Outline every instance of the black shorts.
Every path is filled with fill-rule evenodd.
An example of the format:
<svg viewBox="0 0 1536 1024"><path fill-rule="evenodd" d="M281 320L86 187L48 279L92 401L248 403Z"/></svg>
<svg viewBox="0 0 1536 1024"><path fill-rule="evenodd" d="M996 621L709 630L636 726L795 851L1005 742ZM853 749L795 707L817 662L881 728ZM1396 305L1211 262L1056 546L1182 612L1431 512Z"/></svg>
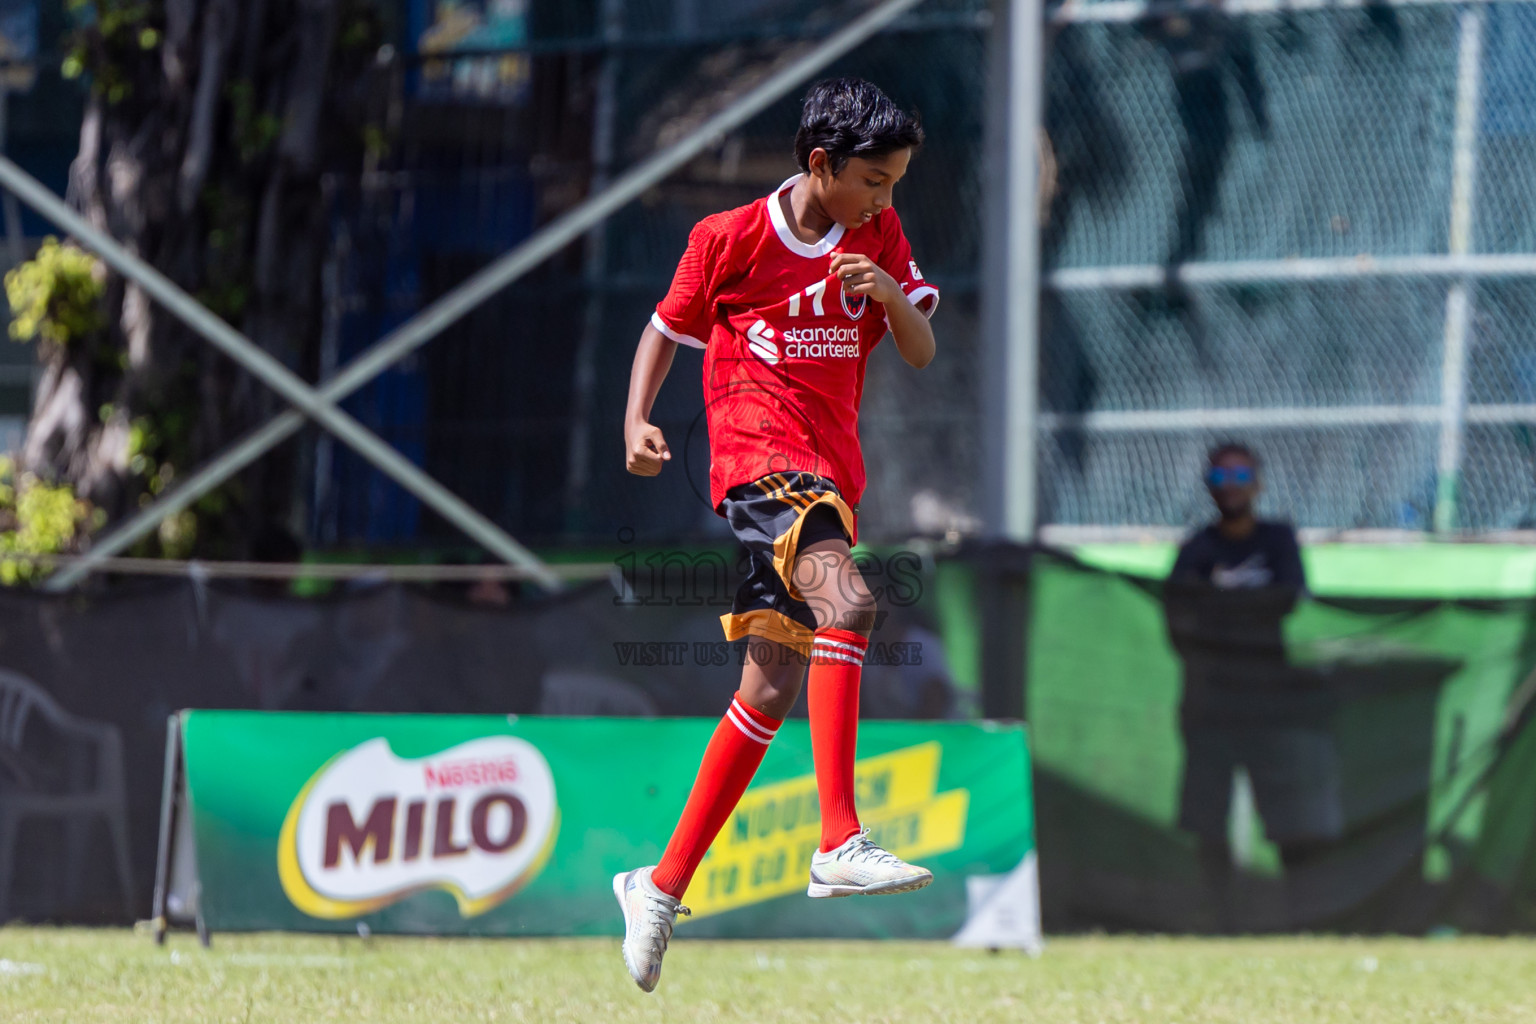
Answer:
<svg viewBox="0 0 1536 1024"><path fill-rule="evenodd" d="M851 544L857 536L854 513L830 480L807 472L792 471L770 475L729 490L720 506L731 528L750 556L750 573L735 595L731 612L721 618L728 641L751 635L763 636L809 655L816 627L815 615L795 586L792 578L795 556L801 547L817 541L838 537Z"/></svg>

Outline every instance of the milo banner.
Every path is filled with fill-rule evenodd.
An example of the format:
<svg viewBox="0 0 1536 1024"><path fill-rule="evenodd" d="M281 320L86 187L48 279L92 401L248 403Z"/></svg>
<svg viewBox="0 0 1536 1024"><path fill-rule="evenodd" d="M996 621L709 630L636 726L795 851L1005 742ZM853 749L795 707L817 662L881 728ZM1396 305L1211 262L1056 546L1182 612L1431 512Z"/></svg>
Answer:
<svg viewBox="0 0 1536 1024"><path fill-rule="evenodd" d="M657 861L682 807L715 722L709 720L390 715L188 711L172 718L155 915L195 917L202 930L289 930L486 935L597 935L621 931L610 879L618 872ZM808 729L803 720L786 723L769 749L758 776L704 861L684 900L694 913L680 922L680 934L719 937L786 936L950 937L978 945L1035 945L1039 928L1028 761L1023 727L988 723L867 723L861 726L856 786L861 816L880 845L934 870L935 882L924 891L896 898L813 901L805 897L810 857L819 842L819 814Z"/></svg>

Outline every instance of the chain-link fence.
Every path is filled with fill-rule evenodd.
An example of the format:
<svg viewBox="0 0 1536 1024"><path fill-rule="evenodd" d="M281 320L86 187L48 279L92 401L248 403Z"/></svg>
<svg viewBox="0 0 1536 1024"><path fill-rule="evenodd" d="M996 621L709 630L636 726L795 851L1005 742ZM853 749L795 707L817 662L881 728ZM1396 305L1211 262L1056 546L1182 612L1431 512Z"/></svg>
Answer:
<svg viewBox="0 0 1536 1024"><path fill-rule="evenodd" d="M1536 7L1525 3L1289 5L1236 0L1226 4L1075 3L1050 12L1044 112L1050 203L1043 234L1041 522L1059 527L1183 527L1206 514L1197 474L1207 445L1233 436L1255 445L1268 466L1268 510L1312 528L1495 531L1536 527L1536 308L1536 233L1530 213L1536 192Z"/></svg>

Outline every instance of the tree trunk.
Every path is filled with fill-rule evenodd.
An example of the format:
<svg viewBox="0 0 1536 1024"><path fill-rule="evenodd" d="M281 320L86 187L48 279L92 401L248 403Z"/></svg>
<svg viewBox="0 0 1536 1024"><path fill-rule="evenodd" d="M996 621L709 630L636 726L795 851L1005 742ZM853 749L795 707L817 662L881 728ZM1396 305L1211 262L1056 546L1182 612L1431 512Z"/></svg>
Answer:
<svg viewBox="0 0 1536 1024"><path fill-rule="evenodd" d="M147 5L98 0L96 24L81 33L76 53L93 87L70 175L69 200L90 220L176 282L273 356L304 376L312 375L321 319L319 277L328 235L321 177L327 172L358 173L364 160L364 111L380 36L373 8L366 0L165 0ZM41 347L45 367L23 455L23 466L47 479L65 481L117 521L181 472L193 468L283 408L276 396L148 298L138 286L111 274L105 292L107 328L91 339ZM207 556L248 556L253 540L299 521L296 441L264 456L196 509L195 533L162 531L162 543L147 550Z"/></svg>

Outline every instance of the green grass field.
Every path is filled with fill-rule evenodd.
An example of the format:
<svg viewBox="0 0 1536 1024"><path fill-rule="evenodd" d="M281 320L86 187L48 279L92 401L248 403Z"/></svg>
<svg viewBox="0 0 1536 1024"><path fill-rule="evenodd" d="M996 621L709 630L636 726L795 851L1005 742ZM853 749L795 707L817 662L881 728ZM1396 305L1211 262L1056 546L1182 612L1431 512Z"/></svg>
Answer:
<svg viewBox="0 0 1536 1024"><path fill-rule="evenodd" d="M1038 961L1017 954L962 951L934 943L680 941L669 955L660 990L650 997L636 990L623 970L615 940L447 940L266 935L217 937L211 952L179 934L164 948L127 931L0 928L0 1020L71 1022L366 1022L653 1022L713 1024L736 1021L935 1022L1029 1022L1033 1024L1172 1022L1409 1024L1422 1021L1495 1022L1536 1021L1536 941L1484 939L1421 940L1075 938L1054 940Z"/></svg>

